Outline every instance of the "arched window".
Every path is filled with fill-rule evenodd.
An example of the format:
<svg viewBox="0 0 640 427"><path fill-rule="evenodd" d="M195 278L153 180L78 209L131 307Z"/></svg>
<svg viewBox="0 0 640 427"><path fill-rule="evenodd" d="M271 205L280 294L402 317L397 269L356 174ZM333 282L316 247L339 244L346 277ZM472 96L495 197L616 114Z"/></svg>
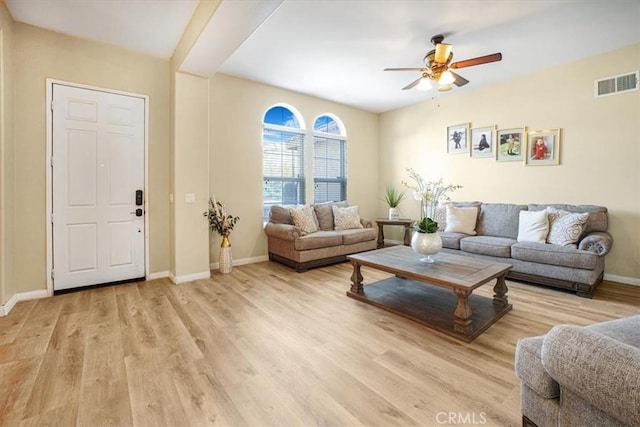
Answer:
<svg viewBox="0 0 640 427"><path fill-rule="evenodd" d="M269 211L273 204L305 204L305 136L304 123L300 115L293 111L292 107L278 105L269 109L265 114L263 122L263 221L268 221Z"/></svg>
<svg viewBox="0 0 640 427"><path fill-rule="evenodd" d="M346 200L347 175L346 166L346 133L342 124L336 116L322 115L315 120L313 128L313 138L314 142L313 153L314 204L329 201L339 201Z"/></svg>

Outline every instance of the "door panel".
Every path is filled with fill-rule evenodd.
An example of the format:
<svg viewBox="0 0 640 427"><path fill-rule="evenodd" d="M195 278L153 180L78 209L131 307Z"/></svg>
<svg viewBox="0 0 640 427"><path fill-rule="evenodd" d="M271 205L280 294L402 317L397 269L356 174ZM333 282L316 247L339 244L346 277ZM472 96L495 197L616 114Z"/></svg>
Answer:
<svg viewBox="0 0 640 427"><path fill-rule="evenodd" d="M144 216L135 217L135 191L144 189L144 99L63 85L53 84L53 145L52 149L53 249L54 290L58 290L143 277L145 272L144 234Z"/></svg>

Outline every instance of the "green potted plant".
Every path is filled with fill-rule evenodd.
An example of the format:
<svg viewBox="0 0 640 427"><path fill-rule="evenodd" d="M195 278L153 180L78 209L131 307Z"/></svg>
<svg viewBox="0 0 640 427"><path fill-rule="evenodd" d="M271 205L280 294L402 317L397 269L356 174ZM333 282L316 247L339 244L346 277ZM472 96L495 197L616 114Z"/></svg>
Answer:
<svg viewBox="0 0 640 427"><path fill-rule="evenodd" d="M390 220L398 220L400 216L399 214L398 207L399 203L401 202L405 195L405 191L398 191L395 187L390 184L388 184L385 189L385 201L389 207L388 218Z"/></svg>

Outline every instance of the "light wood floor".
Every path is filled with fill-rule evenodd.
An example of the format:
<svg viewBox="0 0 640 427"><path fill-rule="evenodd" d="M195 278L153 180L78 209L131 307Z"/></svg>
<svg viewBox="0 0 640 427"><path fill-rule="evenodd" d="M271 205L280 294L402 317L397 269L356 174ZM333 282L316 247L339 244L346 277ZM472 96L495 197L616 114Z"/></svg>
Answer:
<svg viewBox="0 0 640 427"><path fill-rule="evenodd" d="M0 426L36 425L237 426L281 425L386 426L439 425L455 412L489 425L519 426L519 383L512 369L517 338L545 333L556 323L588 324L639 313L640 288L604 282L592 301L565 292L508 281L513 310L469 345L345 296L352 270L348 263L300 273L270 262L237 267L228 276L213 272L213 278L174 286L166 279L94 289L17 304L8 316L0 319ZM363 268L365 284L388 276L384 273ZM485 286L475 292L490 297L492 286Z"/></svg>

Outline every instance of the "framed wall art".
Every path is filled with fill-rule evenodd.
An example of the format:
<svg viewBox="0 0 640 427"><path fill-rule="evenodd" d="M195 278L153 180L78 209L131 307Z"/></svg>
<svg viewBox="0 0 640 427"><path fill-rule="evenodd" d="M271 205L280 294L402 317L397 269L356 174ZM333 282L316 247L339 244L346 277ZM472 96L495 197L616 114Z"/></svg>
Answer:
<svg viewBox="0 0 640 427"><path fill-rule="evenodd" d="M526 130L525 126L520 128L515 128L501 129L497 131L497 161L520 161L524 160L524 154L526 147Z"/></svg>
<svg viewBox="0 0 640 427"><path fill-rule="evenodd" d="M447 153L452 154L462 154L469 153L469 130L470 124L466 123L447 127Z"/></svg>
<svg viewBox="0 0 640 427"><path fill-rule="evenodd" d="M472 158L495 158L495 130L496 126L489 126L485 127L471 128L471 141L470 154Z"/></svg>
<svg viewBox="0 0 640 427"><path fill-rule="evenodd" d="M559 165L559 159L561 136L561 128L556 129L530 132L529 131L527 139L526 164L531 166L552 165Z"/></svg>

